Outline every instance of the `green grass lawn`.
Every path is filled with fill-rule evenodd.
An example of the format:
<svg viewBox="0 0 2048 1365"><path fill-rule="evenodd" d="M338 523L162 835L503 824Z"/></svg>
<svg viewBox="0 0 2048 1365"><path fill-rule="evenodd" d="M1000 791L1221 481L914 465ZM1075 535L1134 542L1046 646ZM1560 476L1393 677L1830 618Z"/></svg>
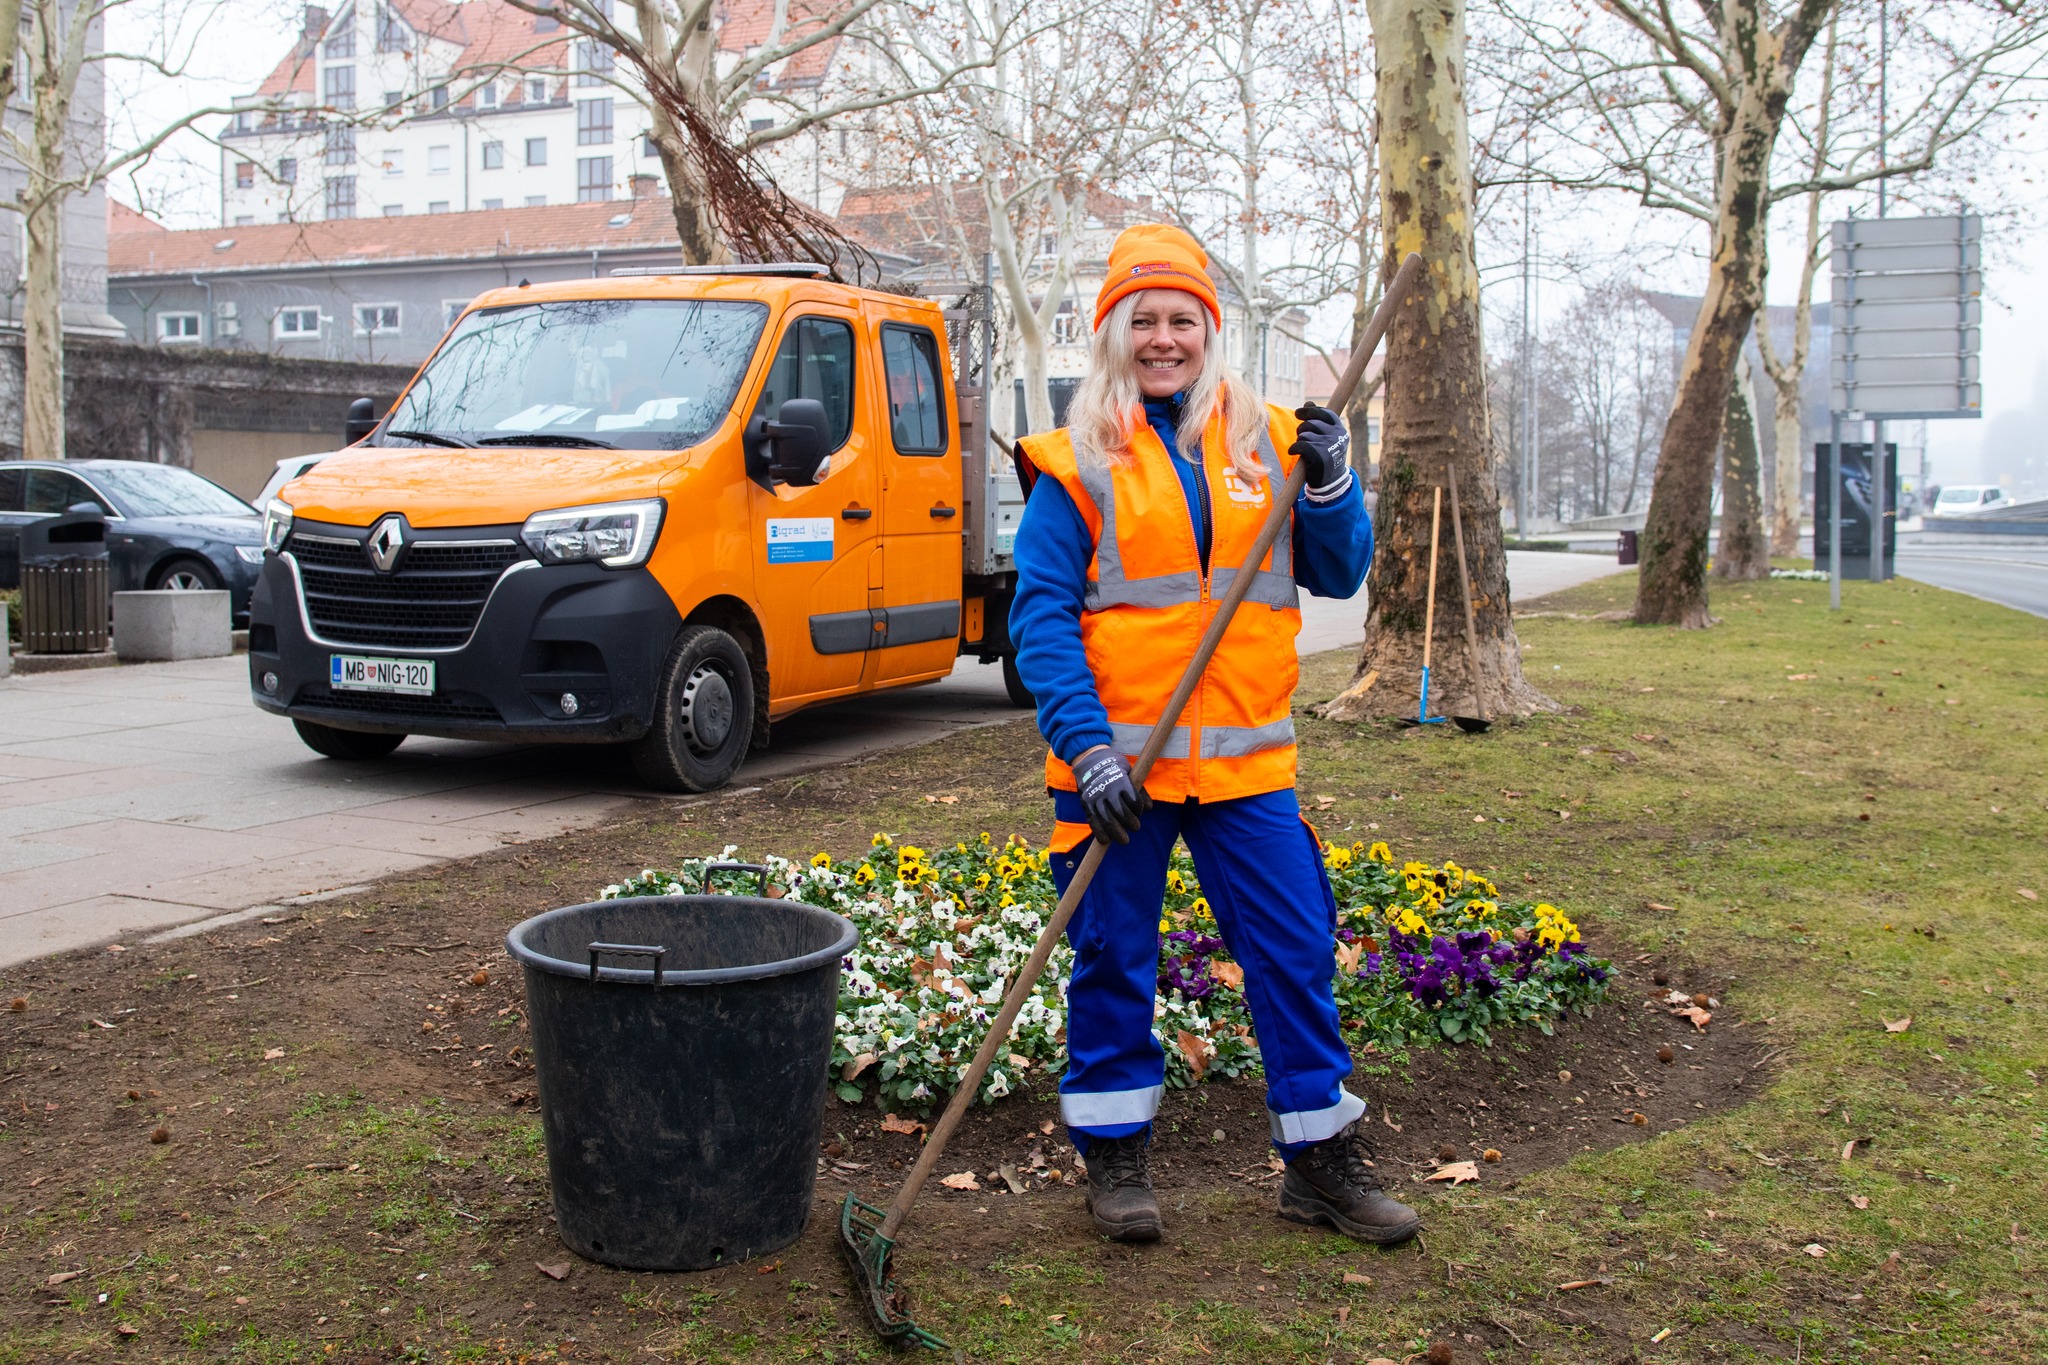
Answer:
<svg viewBox="0 0 2048 1365"><path fill-rule="evenodd" d="M1301 688L1302 793L1326 839L1388 839L1401 857L1456 860L1572 913L1596 951L1618 960L1651 952L1722 984L1712 1031L1741 1029L1763 1060L1740 1098L1666 1133L1431 1197L1424 1240L1387 1253L1274 1220L1270 1186L1182 1190L1169 1212L1177 1240L1137 1253L1089 1236L1073 1191L991 1205L930 1194L906 1234L902 1273L920 1318L984 1361L1395 1362L1447 1339L1458 1361L2036 1361L2048 1356L2048 1014L2048 724L2048 622L1910 583L1850 584L1835 615L1823 583L1779 582L1716 590L1720 627L1692 634L1592 619L1632 600L1625 575L1548 599L1520 626L1529 677L1570 709L1486 735L1335 725L1307 713L1347 681L1348 657L1311 659ZM533 1262L569 1258L550 1235L538 1121L507 1108L426 1042L457 1026L503 1050L518 1039L516 983L500 974L457 1010L473 959L419 950L413 940L491 942L511 921L641 870L738 842L747 853L855 852L877 828L920 844L1048 829L1035 736L1020 722L670 814L405 877L277 928L61 964L57 978L13 972L1 984L77 1021L72 1033L25 1034L5 1069L35 1085L0 1147L0 1363L53 1359L850 1361L887 1358L854 1315L823 1221L775 1263L694 1276L633 1276L581 1266L565 1284L542 1278ZM86 1023L131 999L156 1031L136 1039ZM172 1143L147 1143L148 1107L177 1100ZM896 1177L881 1161L858 1176L865 1197L887 1196ZM43 1277L75 1264L100 1273L49 1289ZM1494 1045L1509 1072L1524 1043L1507 1032ZM1168 1097L1181 1116L1204 1103L1199 1090ZM1007 1100L989 1122L1030 1125ZM1643 1010L1634 987L1602 1009Z"/></svg>

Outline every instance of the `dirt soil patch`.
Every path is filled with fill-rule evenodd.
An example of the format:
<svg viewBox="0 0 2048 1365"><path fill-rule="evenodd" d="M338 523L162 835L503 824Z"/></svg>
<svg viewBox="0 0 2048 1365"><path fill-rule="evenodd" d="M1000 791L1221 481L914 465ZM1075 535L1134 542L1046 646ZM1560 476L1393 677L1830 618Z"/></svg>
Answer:
<svg viewBox="0 0 2048 1365"><path fill-rule="evenodd" d="M837 1256L835 1206L847 1190L884 1202L917 1150L918 1136L882 1132L880 1111L830 1101L814 1221L798 1245L757 1262L691 1276L632 1274L576 1260L552 1234L520 977L501 945L510 924L640 867L650 846L702 842L657 808L637 826L578 834L397 880L371 892L173 942L70 955L10 972L8 987L26 1006L0 1015L7 1067L0 1169L9 1232L0 1245L8 1340L64 1351L125 1339L128 1355L223 1354L248 1341L380 1360L422 1345L624 1358L709 1329L741 1334L765 1314L788 1320L822 1351L861 1350L867 1341ZM1042 1090L973 1111L940 1172L977 1174L979 1192L929 1186L899 1262L922 1316L944 1330L954 1308L933 1300L932 1261L988 1267L985 1309L1054 1261L1086 1281L1100 1314L1141 1316L1193 1276L1210 1300L1252 1307L1301 1295L1245 1250L1247 1228L1272 1233L1275 1184L1260 1086L1223 1080L1169 1095L1158 1129L1156 1179L1172 1223L1166 1244L1137 1251L1105 1243L1091 1231L1048 1078ZM1480 1162L1479 1190L1513 1190L1521 1176L1575 1156L1667 1132L1752 1094L1760 1051L1725 1012L1704 1032L1645 998L1665 994L1652 975L1717 998L1725 983L1657 955L1618 961L1611 1003L1545 1037L1532 1029L1503 1033L1496 1045L1358 1057L1379 1163L1391 1188L1426 1207L1449 1196L1425 1178L1445 1155ZM827 823L844 802L838 782L715 802L694 815L722 830ZM1306 1231L1311 1241L1336 1243L1387 1288L1446 1273L1422 1245L1386 1254ZM1003 1166L1027 1188L1012 1195Z"/></svg>

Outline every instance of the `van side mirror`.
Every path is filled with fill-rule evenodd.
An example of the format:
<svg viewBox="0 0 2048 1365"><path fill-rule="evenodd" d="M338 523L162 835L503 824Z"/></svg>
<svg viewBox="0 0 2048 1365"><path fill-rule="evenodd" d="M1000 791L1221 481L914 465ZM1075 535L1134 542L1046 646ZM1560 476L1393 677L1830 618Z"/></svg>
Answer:
<svg viewBox="0 0 2048 1365"><path fill-rule="evenodd" d="M778 481L799 486L815 485L831 443L831 428L823 403L815 399L789 399L780 406L773 421L759 416L750 421L743 438L748 476L767 489Z"/></svg>
<svg viewBox="0 0 2048 1365"><path fill-rule="evenodd" d="M375 429L379 422L374 400L368 397L360 397L350 403L346 414L343 437L345 445L354 445L366 439Z"/></svg>

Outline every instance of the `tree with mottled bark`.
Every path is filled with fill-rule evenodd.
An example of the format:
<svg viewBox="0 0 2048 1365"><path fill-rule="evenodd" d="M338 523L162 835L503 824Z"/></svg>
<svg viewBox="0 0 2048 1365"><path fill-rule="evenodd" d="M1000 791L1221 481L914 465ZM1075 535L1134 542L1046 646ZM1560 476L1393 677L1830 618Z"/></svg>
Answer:
<svg viewBox="0 0 2048 1365"><path fill-rule="evenodd" d="M1753 371L1746 351L1739 354L1734 381L1729 388L1722 440L1721 523L1711 569L1713 576L1726 582L1752 581L1768 578L1770 545L1764 524L1761 479L1761 462L1755 406Z"/></svg>
<svg viewBox="0 0 2048 1365"><path fill-rule="evenodd" d="M1475 677L1462 645L1461 577L1452 552L1439 554L1431 688L1445 714L1525 716L1557 707L1525 681L1512 620L1489 419L1474 232L1474 189L1466 105L1466 18L1464 0L1367 0L1378 65L1375 95L1379 125L1384 276L1410 252L1421 253L1427 272L1397 314L1387 336L1382 478L1365 639L1350 686L1323 707L1323 714L1342 721L1413 715L1418 693L1429 577L1433 489L1456 479L1473 596L1478 673ZM1447 523L1439 534L1443 546L1456 544Z"/></svg>

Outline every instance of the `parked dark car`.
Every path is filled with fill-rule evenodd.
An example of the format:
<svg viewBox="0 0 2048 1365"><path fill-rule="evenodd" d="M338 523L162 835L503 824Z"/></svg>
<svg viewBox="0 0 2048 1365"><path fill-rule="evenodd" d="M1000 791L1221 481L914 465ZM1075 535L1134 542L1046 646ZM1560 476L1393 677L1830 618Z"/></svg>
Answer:
<svg viewBox="0 0 2048 1365"><path fill-rule="evenodd" d="M88 460L84 461L0 463L0 589L19 586L21 528L82 503L95 503L106 513L110 584L113 591L148 589L228 589L235 626L246 626L250 594L263 565L262 520L256 510L219 486L183 468L132 461Z"/></svg>

